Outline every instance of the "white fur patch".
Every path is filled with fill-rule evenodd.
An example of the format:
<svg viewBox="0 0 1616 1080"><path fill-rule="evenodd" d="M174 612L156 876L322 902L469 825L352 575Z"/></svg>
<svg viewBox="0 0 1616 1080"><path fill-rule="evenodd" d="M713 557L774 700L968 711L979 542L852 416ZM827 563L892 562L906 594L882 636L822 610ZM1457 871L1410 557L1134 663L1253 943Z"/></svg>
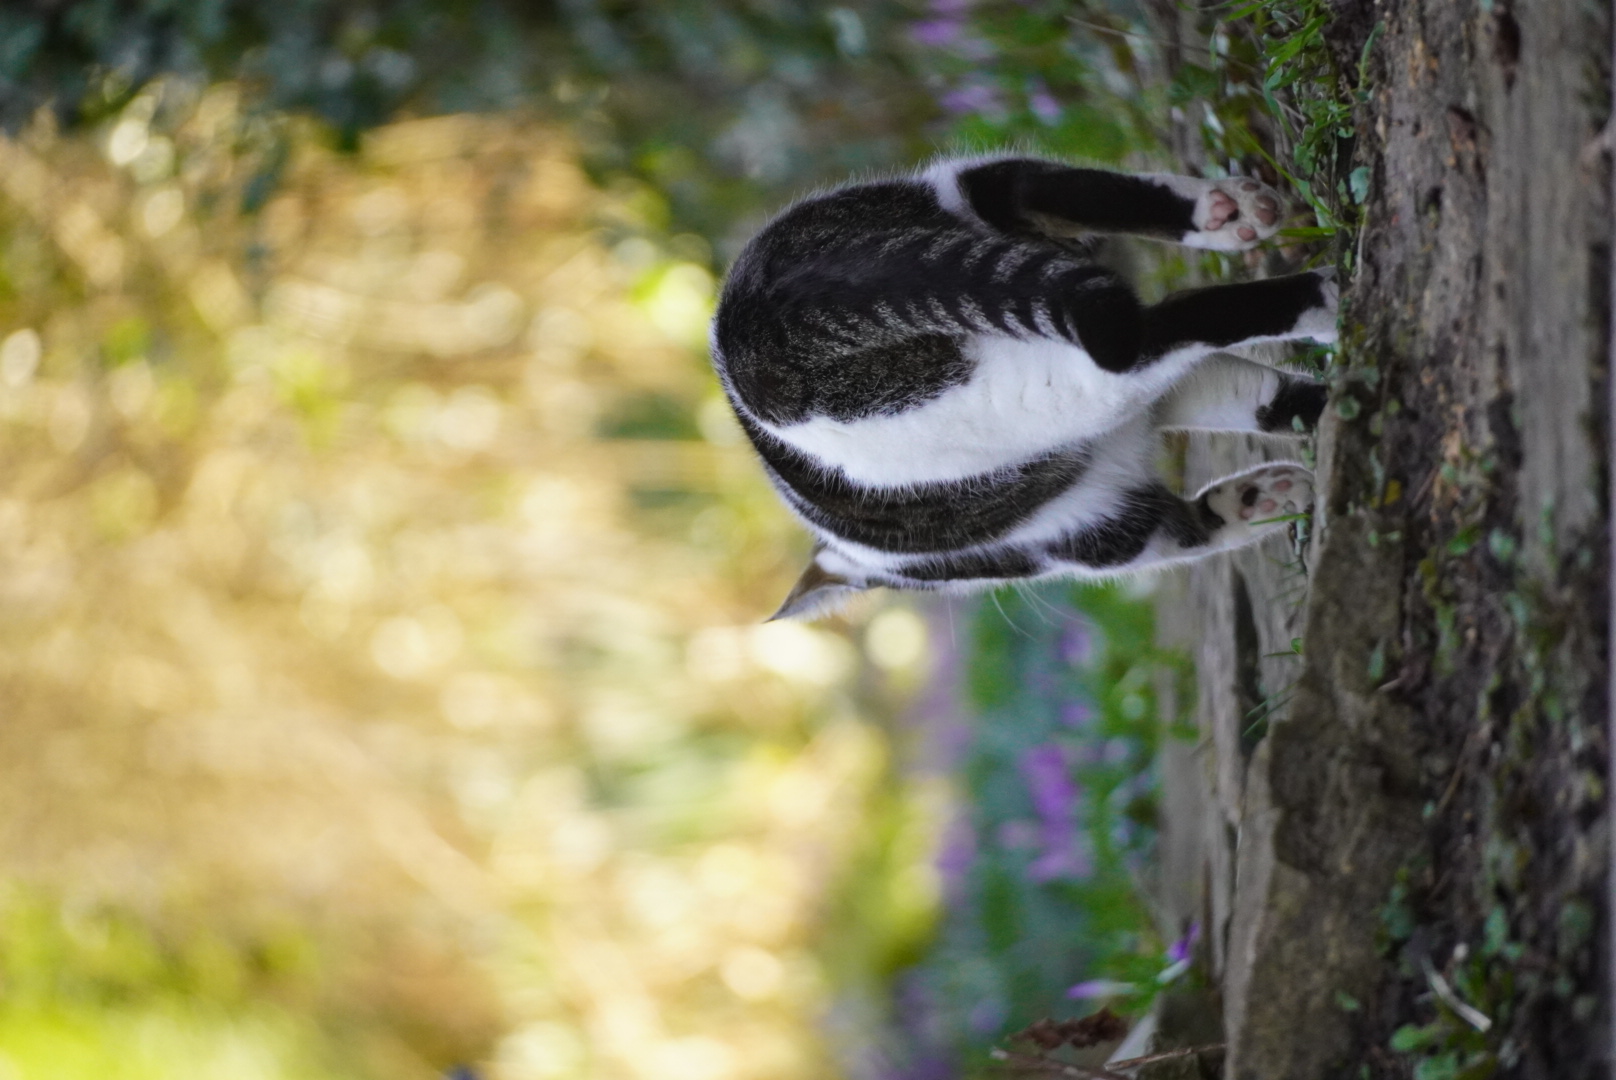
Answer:
<svg viewBox="0 0 1616 1080"><path fill-rule="evenodd" d="M1155 462L1161 448L1154 428L1147 417L1137 416L1106 435L1104 440L1093 444L1093 455L1082 478L1069 489L1044 504L1035 514L1006 537L1005 542L1014 546L1038 547L1114 517L1124 493L1157 481Z"/></svg>
<svg viewBox="0 0 1616 1080"><path fill-rule="evenodd" d="M1120 374L1101 370L1083 349L1066 342L1040 338L1021 340L981 334L966 342L966 353L977 365L970 380L915 408L892 415L845 421L819 417L791 426L768 426L771 433L821 462L842 469L854 482L873 487L891 487L957 480L1026 461L1051 450L1100 436L1140 415L1186 371L1192 358L1168 357L1139 372Z"/></svg>
<svg viewBox="0 0 1616 1080"><path fill-rule="evenodd" d="M1281 374L1273 368L1227 354L1215 354L1197 366L1158 404L1156 420L1162 427L1221 431L1257 431L1256 410L1271 403L1281 386Z"/></svg>
<svg viewBox="0 0 1616 1080"><path fill-rule="evenodd" d="M966 157L954 156L938 159L920 170L917 174L918 178L932 187L944 209L958 216L975 219L975 214L968 204L958 182L958 177L961 172L989 163L1013 158L1019 155L1007 154L987 154Z"/></svg>

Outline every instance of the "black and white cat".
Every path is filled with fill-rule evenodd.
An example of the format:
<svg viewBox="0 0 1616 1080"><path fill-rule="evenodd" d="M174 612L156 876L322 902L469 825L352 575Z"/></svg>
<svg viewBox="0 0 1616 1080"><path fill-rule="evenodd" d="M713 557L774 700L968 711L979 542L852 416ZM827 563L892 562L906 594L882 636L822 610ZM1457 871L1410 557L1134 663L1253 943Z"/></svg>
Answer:
<svg viewBox="0 0 1616 1080"><path fill-rule="evenodd" d="M1327 271L1187 291L1146 307L1125 281L1087 257L1075 237L1094 232L1132 233L1218 251L1246 250L1277 231L1281 205L1278 195L1254 180L1122 174L1012 157L943 160L912 176L855 184L803 199L775 218L746 246L727 277L712 327L713 362L737 415L784 500L819 538L812 562L775 617L812 616L871 586L931 590L1055 576L1107 576L1195 558L1255 541L1312 503L1311 474L1300 465L1274 462L1216 482L1188 500L1171 492L1157 475L1158 428L1188 428L1285 433L1315 424L1327 397L1323 383L1224 354L1219 349L1251 342L1295 339L1334 340L1337 287Z"/></svg>

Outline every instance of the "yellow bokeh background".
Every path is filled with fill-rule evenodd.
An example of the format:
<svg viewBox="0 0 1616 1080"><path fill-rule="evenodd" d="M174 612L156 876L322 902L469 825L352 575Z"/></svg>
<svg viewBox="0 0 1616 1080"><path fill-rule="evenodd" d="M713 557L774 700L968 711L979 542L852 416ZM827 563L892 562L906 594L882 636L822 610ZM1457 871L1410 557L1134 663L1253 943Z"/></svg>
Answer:
<svg viewBox="0 0 1616 1080"><path fill-rule="evenodd" d="M0 1077L429 1077L463 1063L490 1077L734 1080L834 1075L822 1018L926 934L936 898L929 866L943 795L898 770L882 720L925 675L925 626L904 607L825 627L760 623L805 551L724 409L701 352L715 285L701 240L656 235L644 192L592 187L562 132L519 118L453 116L392 124L342 155L293 122L244 115L233 89L156 85L95 133L63 136L43 120L0 148L0 949ZM658 408L689 430L640 431Z"/></svg>

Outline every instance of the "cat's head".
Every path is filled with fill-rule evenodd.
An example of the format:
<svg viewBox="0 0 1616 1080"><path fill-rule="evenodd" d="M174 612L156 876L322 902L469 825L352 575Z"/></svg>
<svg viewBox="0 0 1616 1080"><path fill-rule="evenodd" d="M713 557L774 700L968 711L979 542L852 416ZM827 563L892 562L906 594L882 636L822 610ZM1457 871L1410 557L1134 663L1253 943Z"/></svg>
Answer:
<svg viewBox="0 0 1616 1080"><path fill-rule="evenodd" d="M825 569L818 560L816 553L777 611L767 620L794 619L810 619L835 612L854 596L871 588L868 584L856 583L851 579Z"/></svg>
<svg viewBox="0 0 1616 1080"><path fill-rule="evenodd" d="M816 545L810 562L770 621L781 619L811 619L835 613L854 597L873 588L881 587L910 590L934 590L947 587L948 582L911 580L887 566L865 563L854 554L837 548L829 548L822 542Z"/></svg>

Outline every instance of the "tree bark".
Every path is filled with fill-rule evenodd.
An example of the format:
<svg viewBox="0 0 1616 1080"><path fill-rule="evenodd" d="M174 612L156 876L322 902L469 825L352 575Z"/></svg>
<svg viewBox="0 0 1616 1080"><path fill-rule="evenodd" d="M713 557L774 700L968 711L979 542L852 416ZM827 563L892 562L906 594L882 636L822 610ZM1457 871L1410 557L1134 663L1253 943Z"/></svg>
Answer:
<svg viewBox="0 0 1616 1080"><path fill-rule="evenodd" d="M1216 967L1222 976L1231 1080L1407 1077L1421 1052L1496 1064L1499 1076L1568 1080L1606 1074L1608 867L1606 669L1608 536L1606 379L1611 285L1608 151L1597 137L1609 114L1610 6L1569 0L1526 6L1382 1L1340 7L1333 39L1350 69L1376 24L1356 155L1372 179L1344 306L1343 347L1318 445L1320 479L1301 658L1288 660L1286 584L1257 553L1195 570L1189 583L1201 682L1200 724L1214 754L1208 786L1220 820L1205 831ZM1485 1034L1446 1036L1438 982L1491 1023ZM1247 763L1252 702L1295 684ZM1412 1056L1387 1048L1396 1027L1435 1024L1436 1042ZM1208 469L1211 444L1191 443L1190 472Z"/></svg>

